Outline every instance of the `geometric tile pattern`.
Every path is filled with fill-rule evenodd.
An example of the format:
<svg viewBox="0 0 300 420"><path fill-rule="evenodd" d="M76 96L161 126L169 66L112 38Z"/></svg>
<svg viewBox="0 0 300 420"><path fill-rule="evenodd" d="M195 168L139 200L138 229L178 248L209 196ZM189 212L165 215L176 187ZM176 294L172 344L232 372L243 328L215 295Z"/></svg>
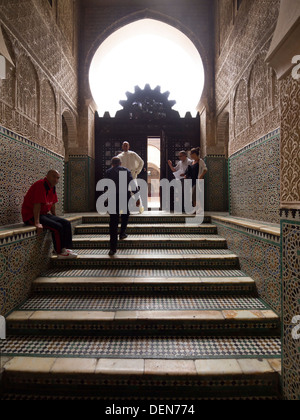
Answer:
<svg viewBox="0 0 300 420"><path fill-rule="evenodd" d="M50 260L50 249L52 249L52 241L51 234L47 233L37 237L28 238L24 240L20 239L12 241L6 245L0 245L0 314L4 315L8 313L17 306L29 296L32 281L44 271L49 264Z"/></svg>
<svg viewBox="0 0 300 420"><path fill-rule="evenodd" d="M223 156L218 156L210 155L205 158L206 164L208 168L208 172L205 177L205 210L208 211L228 212L228 160Z"/></svg>
<svg viewBox="0 0 300 420"><path fill-rule="evenodd" d="M280 193L280 130L278 129L230 157L229 161L230 175L229 173L230 187L230 210L232 216L243 217L256 220L265 221L271 223L279 223Z"/></svg>
<svg viewBox="0 0 300 420"><path fill-rule="evenodd" d="M61 175L60 181L57 187L58 192L59 202L57 206L58 214L62 214L63 208L64 163L64 158L36 144L31 141L0 126L0 157L1 161L0 176L0 225L7 225L22 222L21 212L24 196L31 185L38 180L44 178L50 169L55 169L59 171Z"/></svg>
<svg viewBox="0 0 300 420"><path fill-rule="evenodd" d="M170 277L178 278L185 277L245 277L245 275L242 271L238 270L188 270L184 269L180 270L172 269L149 269L151 268L143 269L89 269L53 268L43 272L42 276L47 277L132 277L143 278L158 277L160 278L165 277L169 278Z"/></svg>
<svg viewBox="0 0 300 420"><path fill-rule="evenodd" d="M246 233L237 226L232 227L218 222L218 230L221 236L227 239L228 247L230 251L236 253L239 257L240 266L242 271L255 280L259 294L272 308L277 314L281 314L281 265L280 244L272 240L266 234L266 238L260 237Z"/></svg>
<svg viewBox="0 0 300 420"><path fill-rule="evenodd" d="M2 346L2 356L11 356L58 357L110 358L132 358L169 359L189 359L194 358L207 359L255 358L260 357L277 358L281 357L281 343L279 338L265 337L171 337L100 337L45 336L9 336Z"/></svg>
<svg viewBox="0 0 300 420"><path fill-rule="evenodd" d="M300 385L299 381L300 371L300 339L293 334L293 329L300 323L292 324L293 318L300 315L300 289L299 284L300 262L300 212L299 211L288 211L283 213L281 222L282 242L282 271L283 305L282 311L283 323L283 381L285 398L289 400L300 400Z"/></svg>
<svg viewBox="0 0 300 420"><path fill-rule="evenodd" d="M224 296L220 295L210 296L193 296L189 295L185 296L181 295L165 296L153 296L117 295L111 296L83 295L42 295L38 294L32 296L22 305L17 309L20 311L32 310L37 311L42 310L63 311L74 310L78 311L82 310L95 311L116 311L121 310L125 311L138 310L159 310L163 311L174 310L178 311L191 310L219 310L223 309L240 310L252 309L261 310L268 309L265 303L256 297L246 296Z"/></svg>
<svg viewBox="0 0 300 420"><path fill-rule="evenodd" d="M171 250L153 249L123 249L118 251L118 255L158 255L156 256L163 255L179 255L177 256L184 255L197 255L201 254L208 255L229 255L232 253L228 250L220 249L221 250L211 249L200 249L202 250L190 249ZM79 255L107 255L107 248L105 249L76 249L76 253Z"/></svg>

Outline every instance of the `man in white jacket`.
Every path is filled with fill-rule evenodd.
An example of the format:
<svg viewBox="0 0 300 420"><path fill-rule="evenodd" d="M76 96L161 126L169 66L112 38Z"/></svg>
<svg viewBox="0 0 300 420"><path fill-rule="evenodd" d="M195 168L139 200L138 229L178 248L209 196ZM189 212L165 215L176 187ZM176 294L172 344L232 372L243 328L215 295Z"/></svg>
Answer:
<svg viewBox="0 0 300 420"><path fill-rule="evenodd" d="M144 162L140 156L134 152L130 150L130 146L129 142L124 142L122 147L123 151L122 153L118 155L118 157L121 161L121 166L127 168L131 172L133 179L137 179L138 175L142 172L144 166Z"/></svg>

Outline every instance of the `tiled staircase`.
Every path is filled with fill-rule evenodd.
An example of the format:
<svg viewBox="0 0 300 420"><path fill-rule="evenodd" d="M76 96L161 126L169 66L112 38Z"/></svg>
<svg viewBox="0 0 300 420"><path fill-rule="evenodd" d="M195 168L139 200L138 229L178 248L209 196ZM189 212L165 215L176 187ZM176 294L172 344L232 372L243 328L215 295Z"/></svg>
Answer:
<svg viewBox="0 0 300 420"><path fill-rule="evenodd" d="M8 338L3 347L3 354L7 359L3 376L4 399L136 399L174 398L202 400L207 399L278 399L280 376L280 319L257 295L254 281L239 270L239 259L228 250L224 239L218 236L216 228L208 216L202 226L186 226L184 217L167 215L145 216L131 216L128 232L130 237L121 243L117 257L109 258L108 218L98 216L84 217L82 225L76 227L74 242L80 256L77 260L67 261L53 259L51 268L34 282L31 297L7 318Z"/></svg>

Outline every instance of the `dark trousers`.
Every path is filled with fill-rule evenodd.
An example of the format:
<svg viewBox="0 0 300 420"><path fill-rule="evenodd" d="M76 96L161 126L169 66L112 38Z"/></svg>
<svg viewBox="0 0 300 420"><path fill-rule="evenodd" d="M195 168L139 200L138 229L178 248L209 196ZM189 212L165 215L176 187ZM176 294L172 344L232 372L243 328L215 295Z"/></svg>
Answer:
<svg viewBox="0 0 300 420"><path fill-rule="evenodd" d="M115 215L110 215L110 249L114 252L118 251L117 250L118 238L118 230L120 215L118 214L113 214ZM122 214L121 217L121 235L125 235L130 215L128 211L128 214Z"/></svg>
<svg viewBox="0 0 300 420"><path fill-rule="evenodd" d="M51 214L45 215L40 215L40 222L44 228L51 231L55 250L59 254L61 253L63 248L72 248L73 244L72 243L72 230L70 222L62 218L55 216ZM25 223L28 225L34 225L34 218Z"/></svg>

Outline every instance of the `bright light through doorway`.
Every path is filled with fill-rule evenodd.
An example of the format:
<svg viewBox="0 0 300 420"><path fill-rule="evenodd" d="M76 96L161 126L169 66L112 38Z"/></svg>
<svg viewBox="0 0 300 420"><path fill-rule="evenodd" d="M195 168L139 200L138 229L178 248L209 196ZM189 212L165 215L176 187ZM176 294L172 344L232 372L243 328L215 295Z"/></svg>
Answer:
<svg viewBox="0 0 300 420"><path fill-rule="evenodd" d="M161 138L148 138L147 153L148 157L147 168L148 196L148 207L154 209L160 209L160 190L161 168Z"/></svg>
<svg viewBox="0 0 300 420"><path fill-rule="evenodd" d="M121 108L119 101L126 98L125 94L127 91L134 92L134 87L138 85L143 88L148 82L153 90L157 85L161 86L162 92L169 91L171 95L169 99L177 102L173 109L177 110L183 118L187 112L191 112L194 117L197 112L197 107L203 91L204 83L204 71L202 61L198 51L188 37L178 30L166 24L150 19L146 19L126 26L113 34L100 46L93 59L90 70L90 85L93 96L98 108L99 115L102 116L107 110L113 118L116 112Z"/></svg>

